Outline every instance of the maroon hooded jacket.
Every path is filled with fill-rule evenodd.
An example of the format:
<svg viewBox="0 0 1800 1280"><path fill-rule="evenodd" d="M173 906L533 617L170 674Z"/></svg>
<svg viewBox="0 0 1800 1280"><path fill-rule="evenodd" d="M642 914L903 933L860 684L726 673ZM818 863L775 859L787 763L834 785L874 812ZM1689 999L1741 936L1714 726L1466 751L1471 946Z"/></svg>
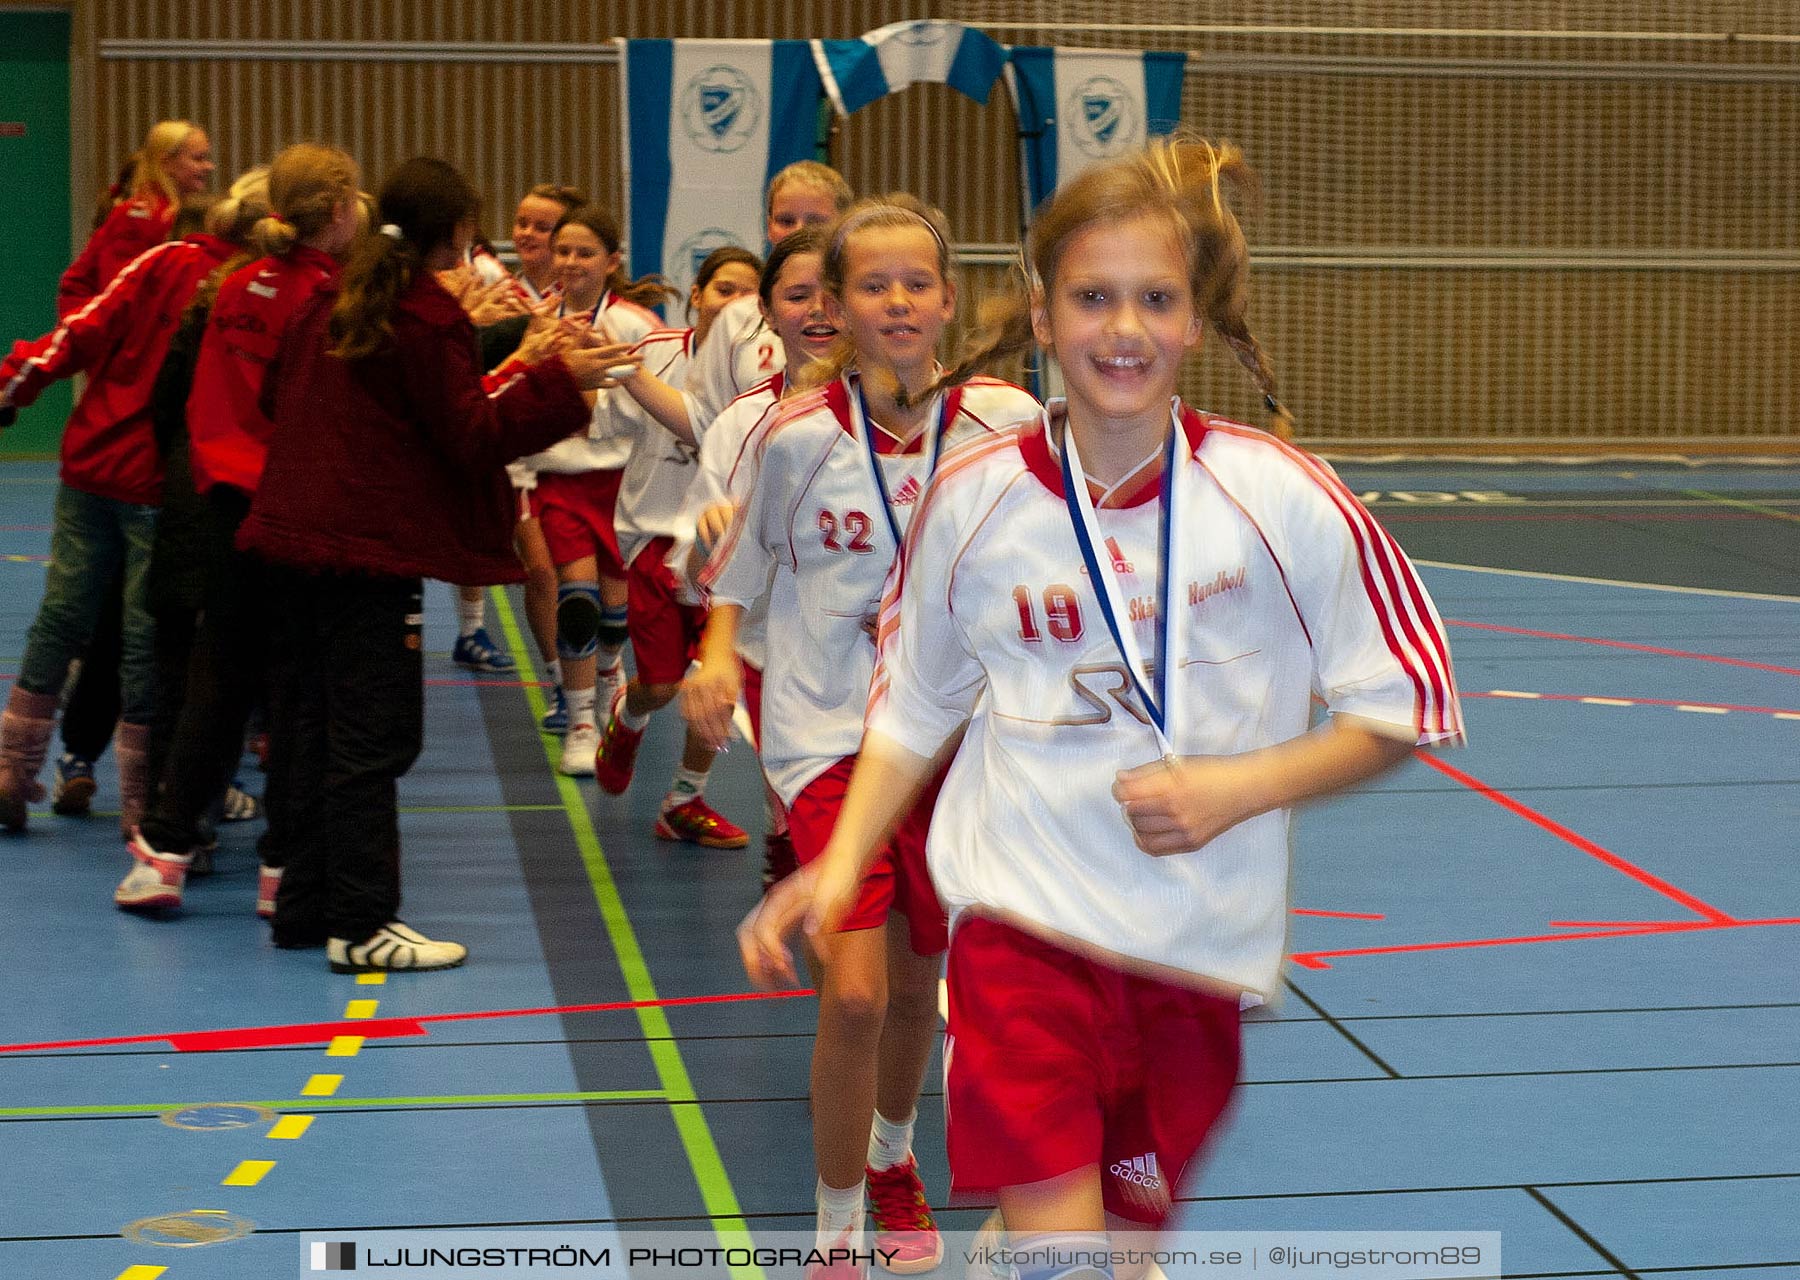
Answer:
<svg viewBox="0 0 1800 1280"><path fill-rule="evenodd" d="M503 465L584 428L590 412L562 360L552 359L517 372L490 395L483 388L474 331L463 310L428 271L421 271L395 304L391 338L372 356L350 362L332 355L329 320L340 282L326 282L290 325L264 381L261 406L274 425L260 484L238 544L274 562L302 568L398 577L426 577L468 585L518 581L524 576L512 545L518 505Z"/></svg>

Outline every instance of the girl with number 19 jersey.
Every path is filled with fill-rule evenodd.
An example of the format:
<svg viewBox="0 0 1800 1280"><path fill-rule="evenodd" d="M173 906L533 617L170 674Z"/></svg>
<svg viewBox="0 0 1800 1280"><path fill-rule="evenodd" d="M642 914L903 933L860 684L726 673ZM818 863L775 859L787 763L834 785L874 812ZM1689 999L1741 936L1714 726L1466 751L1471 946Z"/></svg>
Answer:
<svg viewBox="0 0 1800 1280"><path fill-rule="evenodd" d="M927 851L932 876L947 910L996 912L1028 929L1265 997L1275 992L1285 936L1289 812L1275 808L1225 831L1199 857L1147 858L1135 845L1110 792L1114 776L1162 753L1107 627L1065 507L1053 409L1041 419L948 456L916 522L882 620L882 647L868 725L927 758L967 720L970 726L945 780ZM1442 624L1408 559L1324 464L1262 432L1179 407L1180 576L1168 596L1172 615L1170 743L1179 755L1232 756L1288 740L1307 730L1315 694L1331 709L1422 745L1461 739L1462 727ZM1154 654L1159 604L1159 481L1154 478L1107 501L1096 497L1103 569L1115 573L1143 654ZM1196 929L1187 903L1233 904Z"/></svg>

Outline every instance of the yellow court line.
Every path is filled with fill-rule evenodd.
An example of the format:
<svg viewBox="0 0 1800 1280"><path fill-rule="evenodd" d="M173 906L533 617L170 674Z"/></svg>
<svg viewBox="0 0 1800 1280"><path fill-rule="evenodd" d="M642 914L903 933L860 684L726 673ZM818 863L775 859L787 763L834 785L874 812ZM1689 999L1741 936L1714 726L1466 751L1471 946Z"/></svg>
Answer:
<svg viewBox="0 0 1800 1280"><path fill-rule="evenodd" d="M332 1038L326 1050L326 1056L339 1057L354 1057L359 1054L365 1042L365 1037L350 1035L339 1035Z"/></svg>
<svg viewBox="0 0 1800 1280"><path fill-rule="evenodd" d="M309 1078L301 1092L304 1097L329 1097L335 1095L345 1078L340 1074L315 1074Z"/></svg>
<svg viewBox="0 0 1800 1280"><path fill-rule="evenodd" d="M384 985L387 980L387 974L379 972L373 973L364 973L356 975L356 984L361 985Z"/></svg>
<svg viewBox="0 0 1800 1280"><path fill-rule="evenodd" d="M368 1019L374 1017L379 1005L378 1000L368 999L351 1000L346 1007L344 1016L348 1019Z"/></svg>
<svg viewBox="0 0 1800 1280"><path fill-rule="evenodd" d="M277 1162L270 1160L246 1160L239 1163L233 1171L222 1181L221 1185L231 1187L252 1187L258 1185L261 1181L275 1166Z"/></svg>
<svg viewBox="0 0 1800 1280"><path fill-rule="evenodd" d="M268 1139L283 1140L299 1139L309 1129L316 1117L309 1115L289 1115L280 1118L265 1135Z"/></svg>
<svg viewBox="0 0 1800 1280"><path fill-rule="evenodd" d="M168 1267L145 1264L137 1264L129 1267L118 1276L115 1280L156 1280L167 1272Z"/></svg>

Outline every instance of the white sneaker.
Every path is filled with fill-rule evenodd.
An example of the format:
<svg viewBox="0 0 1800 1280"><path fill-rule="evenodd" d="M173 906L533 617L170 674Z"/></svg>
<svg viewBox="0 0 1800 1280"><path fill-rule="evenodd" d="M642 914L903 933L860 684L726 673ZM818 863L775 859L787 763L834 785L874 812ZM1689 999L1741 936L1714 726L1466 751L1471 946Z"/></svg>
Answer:
<svg viewBox="0 0 1800 1280"><path fill-rule="evenodd" d="M571 724L565 736L557 771L566 776L576 777L591 776L595 775L595 759L600 743L600 732L592 722Z"/></svg>
<svg viewBox="0 0 1800 1280"><path fill-rule="evenodd" d="M467 957L467 948L459 943L432 940L398 921L391 921L364 943L353 945L340 938L328 939L327 956L332 972L353 973L395 970L429 971L460 966Z"/></svg>
<svg viewBox="0 0 1800 1280"><path fill-rule="evenodd" d="M628 679L622 662L616 662L611 668L597 672L595 690L596 698L595 707L601 709L600 714L609 720L615 703L627 686ZM603 730L607 725L603 722L599 727Z"/></svg>
<svg viewBox="0 0 1800 1280"><path fill-rule="evenodd" d="M114 891L115 902L121 909L131 911L163 911L180 907L186 878L192 859L191 855L160 852L152 848L135 826L126 847L133 860L133 866Z"/></svg>

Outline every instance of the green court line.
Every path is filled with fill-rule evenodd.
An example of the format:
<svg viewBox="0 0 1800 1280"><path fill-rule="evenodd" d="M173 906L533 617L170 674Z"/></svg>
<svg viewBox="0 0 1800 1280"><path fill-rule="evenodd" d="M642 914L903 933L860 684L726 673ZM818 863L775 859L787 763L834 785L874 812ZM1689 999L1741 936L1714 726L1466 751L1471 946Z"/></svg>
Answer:
<svg viewBox="0 0 1800 1280"><path fill-rule="evenodd" d="M752 1243L747 1224L663 1008L642 1006L636 1010L641 1029L716 1236L722 1245L739 1246ZM560 754L555 736L543 734L544 750L631 1000L653 1002L660 998L591 821L587 806L576 781L554 771ZM495 586L490 592L509 649L515 656L534 725L547 709L528 646L505 591ZM760 1266L730 1267L735 1280L764 1280Z"/></svg>
<svg viewBox="0 0 1800 1280"><path fill-rule="evenodd" d="M406 1108L451 1105L479 1105L569 1102L659 1100L668 1096L661 1089L546 1093L364 1098L311 1098L229 1102L222 1105L263 1107L276 1112L305 1112L329 1108L380 1107ZM219 1103L180 1102L172 1103L23 1107L0 1109L0 1119L95 1116L138 1114L156 1115Z"/></svg>
<svg viewBox="0 0 1800 1280"><path fill-rule="evenodd" d="M565 806L558 804L522 804L518 805L458 806L401 806L398 812L414 814L463 814L529 812L561 812Z"/></svg>
<svg viewBox="0 0 1800 1280"><path fill-rule="evenodd" d="M1696 489L1684 489L1684 493L1716 503L1757 513L1776 519L1795 522L1800 522L1800 515L1782 511L1766 505Z"/></svg>

